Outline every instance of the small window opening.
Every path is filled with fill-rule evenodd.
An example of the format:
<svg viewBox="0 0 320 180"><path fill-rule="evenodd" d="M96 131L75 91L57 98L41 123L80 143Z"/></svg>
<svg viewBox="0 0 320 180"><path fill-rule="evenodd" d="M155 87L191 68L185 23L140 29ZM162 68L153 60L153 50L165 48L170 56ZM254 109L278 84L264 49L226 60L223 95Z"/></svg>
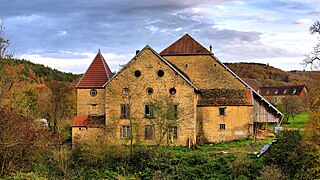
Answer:
<svg viewBox="0 0 320 180"><path fill-rule="evenodd" d="M129 93L129 89L128 88L124 88L123 90L123 94L125 94L125 95Z"/></svg>
<svg viewBox="0 0 320 180"><path fill-rule="evenodd" d="M176 93L176 89L174 87L169 90L169 91L171 95L177 94Z"/></svg>
<svg viewBox="0 0 320 180"><path fill-rule="evenodd" d="M141 76L141 72L138 70L136 70L134 74L136 78L137 77L140 77Z"/></svg>
<svg viewBox="0 0 320 180"><path fill-rule="evenodd" d="M226 108L219 108L219 115L222 116L226 116Z"/></svg>
<svg viewBox="0 0 320 180"><path fill-rule="evenodd" d="M153 95L153 91L154 92L152 88L148 87L150 88L147 88L147 94L151 95L152 93Z"/></svg>
<svg viewBox="0 0 320 180"><path fill-rule="evenodd" d="M219 127L220 125L220 130L225 130L226 126L225 128L225 124L220 124Z"/></svg>
<svg viewBox="0 0 320 180"><path fill-rule="evenodd" d="M90 94L93 98L94 97L97 95L97 90L96 89L92 89L91 91L90 89Z"/></svg>
<svg viewBox="0 0 320 180"><path fill-rule="evenodd" d="M165 76L164 75L164 71L163 70L159 70L158 72L158 76L161 77Z"/></svg>
<svg viewBox="0 0 320 180"><path fill-rule="evenodd" d="M188 64L185 64L185 67L188 67Z"/></svg>
<svg viewBox="0 0 320 180"><path fill-rule="evenodd" d="M296 89L294 89L292 93L293 94L297 93L296 92Z"/></svg>

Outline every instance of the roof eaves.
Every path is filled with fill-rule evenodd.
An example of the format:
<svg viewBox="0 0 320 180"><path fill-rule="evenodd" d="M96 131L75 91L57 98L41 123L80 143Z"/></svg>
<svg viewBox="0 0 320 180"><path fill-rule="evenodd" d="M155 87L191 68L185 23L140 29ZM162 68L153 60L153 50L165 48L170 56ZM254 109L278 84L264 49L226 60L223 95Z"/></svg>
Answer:
<svg viewBox="0 0 320 180"><path fill-rule="evenodd" d="M99 52L98 52L100 56L101 60L105 70L108 80L110 79L110 76L108 72L108 69L107 69L105 60L102 55L100 51L100 50L99 48Z"/></svg>
<svg viewBox="0 0 320 180"><path fill-rule="evenodd" d="M220 61L217 57L212 54L210 55L219 63L228 71L234 76L248 88L250 88L253 93L254 91L254 95L255 93L260 99L261 97L261 101L263 101L269 105L269 107L270 107L276 111L278 115L279 113L283 118L284 116L284 115L270 103L258 93L244 81L230 69Z"/></svg>
<svg viewBox="0 0 320 180"><path fill-rule="evenodd" d="M90 65L87 69L83 76L81 78L78 82L75 87L77 87L75 88L79 87L79 83L80 83L87 73L89 69L92 65L94 61L95 60L93 60Z"/></svg>

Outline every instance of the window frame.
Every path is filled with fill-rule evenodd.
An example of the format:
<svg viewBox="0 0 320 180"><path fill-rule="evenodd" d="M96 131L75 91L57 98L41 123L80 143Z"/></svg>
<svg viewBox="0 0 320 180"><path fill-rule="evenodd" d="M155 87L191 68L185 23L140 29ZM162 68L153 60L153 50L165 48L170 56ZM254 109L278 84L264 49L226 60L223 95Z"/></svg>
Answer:
<svg viewBox="0 0 320 180"><path fill-rule="evenodd" d="M178 135L178 126L170 126L168 132L168 137L172 144L172 140L177 140L179 136ZM172 136L173 135L173 138L171 138ZM172 133L173 130L173 134Z"/></svg>
<svg viewBox="0 0 320 180"><path fill-rule="evenodd" d="M151 119L155 118L154 117L154 113L152 105L148 104L145 104L144 107L144 118ZM147 112L148 109L148 114Z"/></svg>
<svg viewBox="0 0 320 180"><path fill-rule="evenodd" d="M129 104L120 104L120 118L123 119L129 119L130 117L130 108Z"/></svg>
<svg viewBox="0 0 320 180"><path fill-rule="evenodd" d="M144 138L144 140L154 140L155 133L155 129L154 125L145 125Z"/></svg>
<svg viewBox="0 0 320 180"><path fill-rule="evenodd" d="M90 92L90 96L92 97L96 97L98 93L96 89L91 89Z"/></svg>
<svg viewBox="0 0 320 180"><path fill-rule="evenodd" d="M226 130L226 124L219 124L219 130L224 131L222 130Z"/></svg>
<svg viewBox="0 0 320 180"><path fill-rule="evenodd" d="M150 87L149 86L146 90L146 92L148 95L152 95L154 93L154 89ZM150 92L149 93L149 91L150 91Z"/></svg>
<svg viewBox="0 0 320 180"><path fill-rule="evenodd" d="M226 107L219 107L219 116L226 116Z"/></svg>
<svg viewBox="0 0 320 180"><path fill-rule="evenodd" d="M127 139L132 137L132 129L130 125L124 125L120 127L120 139Z"/></svg>

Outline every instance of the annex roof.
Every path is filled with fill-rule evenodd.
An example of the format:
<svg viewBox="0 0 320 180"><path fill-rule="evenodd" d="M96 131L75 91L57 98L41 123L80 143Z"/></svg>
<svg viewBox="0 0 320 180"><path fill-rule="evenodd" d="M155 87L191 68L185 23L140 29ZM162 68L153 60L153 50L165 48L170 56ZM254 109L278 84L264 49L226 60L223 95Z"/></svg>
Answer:
<svg viewBox="0 0 320 180"><path fill-rule="evenodd" d="M130 60L119 72L112 77L109 81L105 83L104 87L108 85L112 80L114 78L129 65L135 60L136 60L138 56L140 56L141 53L147 49L151 50L158 58L168 66L176 73L181 77L192 87L197 91L199 91L199 88L194 85L184 74L168 61L157 53L157 52L148 45L146 45L143 49Z"/></svg>
<svg viewBox="0 0 320 180"><path fill-rule="evenodd" d="M185 35L176 41L160 53L161 56L170 55L198 55L205 54L210 55L211 53L204 47L190 36L191 35L186 34Z"/></svg>
<svg viewBox="0 0 320 180"><path fill-rule="evenodd" d="M280 86L264 87L260 87L260 94L264 96L277 96L294 95L299 95L305 87L304 83L303 85L298 85L284 86Z"/></svg>
<svg viewBox="0 0 320 180"><path fill-rule="evenodd" d="M103 57L100 52L100 49L99 51L89 67L76 86L76 88L103 88L103 86L106 82L112 78L113 74L110 69L108 65Z"/></svg>
<svg viewBox="0 0 320 180"><path fill-rule="evenodd" d="M81 115L77 115L79 116L75 116L73 121L71 125L73 127L102 127L100 126L104 125L104 116L95 116Z"/></svg>

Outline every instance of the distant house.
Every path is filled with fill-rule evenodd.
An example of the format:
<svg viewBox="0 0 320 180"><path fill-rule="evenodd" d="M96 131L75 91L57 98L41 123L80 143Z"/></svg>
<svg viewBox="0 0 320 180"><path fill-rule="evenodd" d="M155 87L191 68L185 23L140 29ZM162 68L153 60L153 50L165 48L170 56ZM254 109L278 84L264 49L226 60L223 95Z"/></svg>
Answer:
<svg viewBox="0 0 320 180"><path fill-rule="evenodd" d="M281 103L283 98L286 97L295 96L299 97L303 100L306 100L307 96L307 90L305 85L304 84L302 85L296 85L284 86L260 87L259 89L259 93L272 103L277 104L277 103Z"/></svg>
<svg viewBox="0 0 320 180"><path fill-rule="evenodd" d="M117 74L113 74L99 51L92 63L77 85L77 114L72 124L72 137L79 139L98 134L107 136L112 143L124 144L128 143L128 138L134 136L135 142L146 145L152 145L156 144L155 138L157 135L151 121L158 115L153 112L153 108L149 101L164 97L168 98L173 102L172 106L178 114L182 109L187 112L180 123L172 125L170 132L164 134L172 145L185 145L198 142L207 143L236 140L252 136L256 124L268 122L279 123L283 115L270 103L226 66L209 50L205 48L190 36L186 34L164 50L160 54L147 45L133 57Z"/></svg>

